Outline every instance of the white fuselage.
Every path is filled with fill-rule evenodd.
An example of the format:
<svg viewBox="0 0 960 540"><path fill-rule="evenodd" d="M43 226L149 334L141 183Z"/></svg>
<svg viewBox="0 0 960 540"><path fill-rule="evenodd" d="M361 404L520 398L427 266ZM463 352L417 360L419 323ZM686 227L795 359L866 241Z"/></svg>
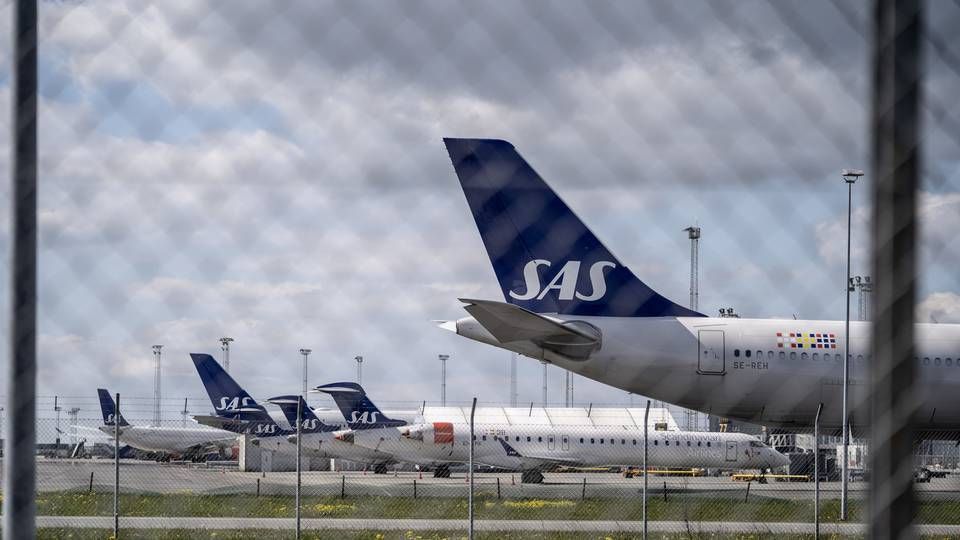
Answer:
<svg viewBox="0 0 960 540"><path fill-rule="evenodd" d="M478 463L515 470L522 470L549 464L577 466L643 466L643 429L636 426L530 426L478 424L475 428L474 460ZM788 463L787 458L750 435L738 433L682 432L661 432L649 430L648 467L677 468L761 469L780 467ZM419 463L467 462L469 458L469 425L437 422L397 428L388 428L353 433L353 443L395 455L398 460ZM502 441L517 453L512 455Z"/></svg>
<svg viewBox="0 0 960 540"><path fill-rule="evenodd" d="M602 334L601 347L584 360L576 361L526 342L501 344L470 316L456 321L457 334L546 361L611 386L709 414L745 420L758 424L796 428L812 426L819 402L823 404L821 425L834 428L841 423L844 340L844 321L786 320L695 317L669 318L575 317L548 315L557 320L584 321L598 328ZM916 415L919 430L960 430L960 340L960 324L916 324L916 383L923 398ZM870 359L870 323L850 322L849 404L857 423L866 423L868 370Z"/></svg>
<svg viewBox="0 0 960 540"><path fill-rule="evenodd" d="M179 455L191 450L208 446L224 448L232 446L236 444L237 435L228 431L211 428L193 428L138 426L129 425L120 428L119 439L121 443L143 451L154 452L160 452ZM114 433L114 426L101 426L99 430L112 437Z"/></svg>

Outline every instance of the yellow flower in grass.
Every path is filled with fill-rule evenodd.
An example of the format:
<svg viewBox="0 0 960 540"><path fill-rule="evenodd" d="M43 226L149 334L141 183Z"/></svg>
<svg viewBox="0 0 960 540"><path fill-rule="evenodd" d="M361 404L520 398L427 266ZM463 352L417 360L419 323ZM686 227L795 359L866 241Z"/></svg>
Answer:
<svg viewBox="0 0 960 540"><path fill-rule="evenodd" d="M531 500L507 501L502 504L507 507L521 509L563 508L575 506L574 501L562 500L551 500L529 499Z"/></svg>
<svg viewBox="0 0 960 540"><path fill-rule="evenodd" d="M317 513L326 515L340 513L355 511L355 505L351 504L328 504L321 503L313 506L313 508Z"/></svg>

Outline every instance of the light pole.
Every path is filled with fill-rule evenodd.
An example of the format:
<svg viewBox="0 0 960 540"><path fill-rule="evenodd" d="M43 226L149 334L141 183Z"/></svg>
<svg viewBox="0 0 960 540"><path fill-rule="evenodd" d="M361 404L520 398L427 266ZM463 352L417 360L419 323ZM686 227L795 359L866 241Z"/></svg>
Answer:
<svg viewBox="0 0 960 540"><path fill-rule="evenodd" d="M223 354L222 366L227 373L229 373L230 361L230 343L234 341L234 339L229 337L221 337L219 340Z"/></svg>
<svg viewBox="0 0 960 540"><path fill-rule="evenodd" d="M850 336L849 332L850 312L850 293L852 289L850 285L851 247L852 201L852 188L857 179L864 175L863 171L854 169L842 169L842 175L848 187L848 205L846 273L845 285L846 291L845 328L843 370L842 401L842 427L843 451L840 520L847 521L848 471L849 432L848 409L849 358L850 354L849 349Z"/></svg>
<svg viewBox="0 0 960 540"><path fill-rule="evenodd" d="M547 406L547 400L548 396L547 385L548 376L547 367L548 363L542 360L543 370L542 403L544 408L548 407Z"/></svg>
<svg viewBox="0 0 960 540"><path fill-rule="evenodd" d="M450 356L445 354L440 354L439 359L441 363L441 406L444 407L446 406L446 363Z"/></svg>
<svg viewBox="0 0 960 540"><path fill-rule="evenodd" d="M155 426L159 427L161 423L161 407L160 403L161 399L161 363L162 345L152 345L155 362L154 407L153 422Z"/></svg>
<svg viewBox="0 0 960 540"><path fill-rule="evenodd" d="M362 384L362 369L363 357L360 355L354 357L357 364L357 384L360 385Z"/></svg>
<svg viewBox="0 0 960 540"><path fill-rule="evenodd" d="M308 348L300 348L299 351L303 358L303 366L302 371L303 375L302 388L302 394L305 398L308 394L308 357L312 350Z"/></svg>
<svg viewBox="0 0 960 540"><path fill-rule="evenodd" d="M56 450L59 454L61 440L60 419L60 413L62 408L59 405L58 400L58 396L55 396L54 406L54 410L56 414Z"/></svg>
<svg viewBox="0 0 960 540"><path fill-rule="evenodd" d="M517 371L517 353L511 353L510 374L510 402L512 407L516 407L518 403Z"/></svg>

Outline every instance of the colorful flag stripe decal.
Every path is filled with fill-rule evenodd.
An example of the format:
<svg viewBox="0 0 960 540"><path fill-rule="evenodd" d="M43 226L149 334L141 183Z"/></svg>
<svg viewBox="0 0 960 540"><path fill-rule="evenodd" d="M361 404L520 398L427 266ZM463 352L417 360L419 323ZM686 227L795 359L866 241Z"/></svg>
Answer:
<svg viewBox="0 0 960 540"><path fill-rule="evenodd" d="M794 332L776 332L777 348L822 349L837 349L836 334L819 332L812 333Z"/></svg>

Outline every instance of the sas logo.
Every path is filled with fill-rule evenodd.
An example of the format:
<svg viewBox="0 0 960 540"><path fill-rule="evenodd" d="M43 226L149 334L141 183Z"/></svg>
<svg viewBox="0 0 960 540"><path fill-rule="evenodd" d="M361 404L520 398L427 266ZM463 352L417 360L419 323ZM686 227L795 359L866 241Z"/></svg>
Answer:
<svg viewBox="0 0 960 540"><path fill-rule="evenodd" d="M111 425L116 421L115 414L111 413L107 415L105 424L106 423L107 425Z"/></svg>
<svg viewBox="0 0 960 540"><path fill-rule="evenodd" d="M221 397L219 407L214 407L218 411L235 411L244 408L255 406L255 404L252 398L248 396L244 397Z"/></svg>
<svg viewBox="0 0 960 540"><path fill-rule="evenodd" d="M615 263L608 261L599 261L592 264L589 269L589 275L591 290L590 295L575 290L580 273L581 261L569 261L555 274L546 287L541 288L539 267L543 266L550 267L552 262L542 259L529 261L524 267L523 273L526 287L526 292L509 291L509 296L517 300L542 300L550 290L559 290L558 299L563 300L572 300L576 298L583 301L596 301L606 294L605 269L617 267Z"/></svg>
<svg viewBox="0 0 960 540"><path fill-rule="evenodd" d="M277 433L278 427L276 424L257 424L254 428L253 433L257 435L272 435Z"/></svg>
<svg viewBox="0 0 960 540"><path fill-rule="evenodd" d="M378 411L365 411L361 413L357 411L353 411L351 414L351 423L373 424L378 422Z"/></svg>
<svg viewBox="0 0 960 540"><path fill-rule="evenodd" d="M301 421L301 429L305 431L310 430L315 430L318 425L318 419L305 419Z"/></svg>

